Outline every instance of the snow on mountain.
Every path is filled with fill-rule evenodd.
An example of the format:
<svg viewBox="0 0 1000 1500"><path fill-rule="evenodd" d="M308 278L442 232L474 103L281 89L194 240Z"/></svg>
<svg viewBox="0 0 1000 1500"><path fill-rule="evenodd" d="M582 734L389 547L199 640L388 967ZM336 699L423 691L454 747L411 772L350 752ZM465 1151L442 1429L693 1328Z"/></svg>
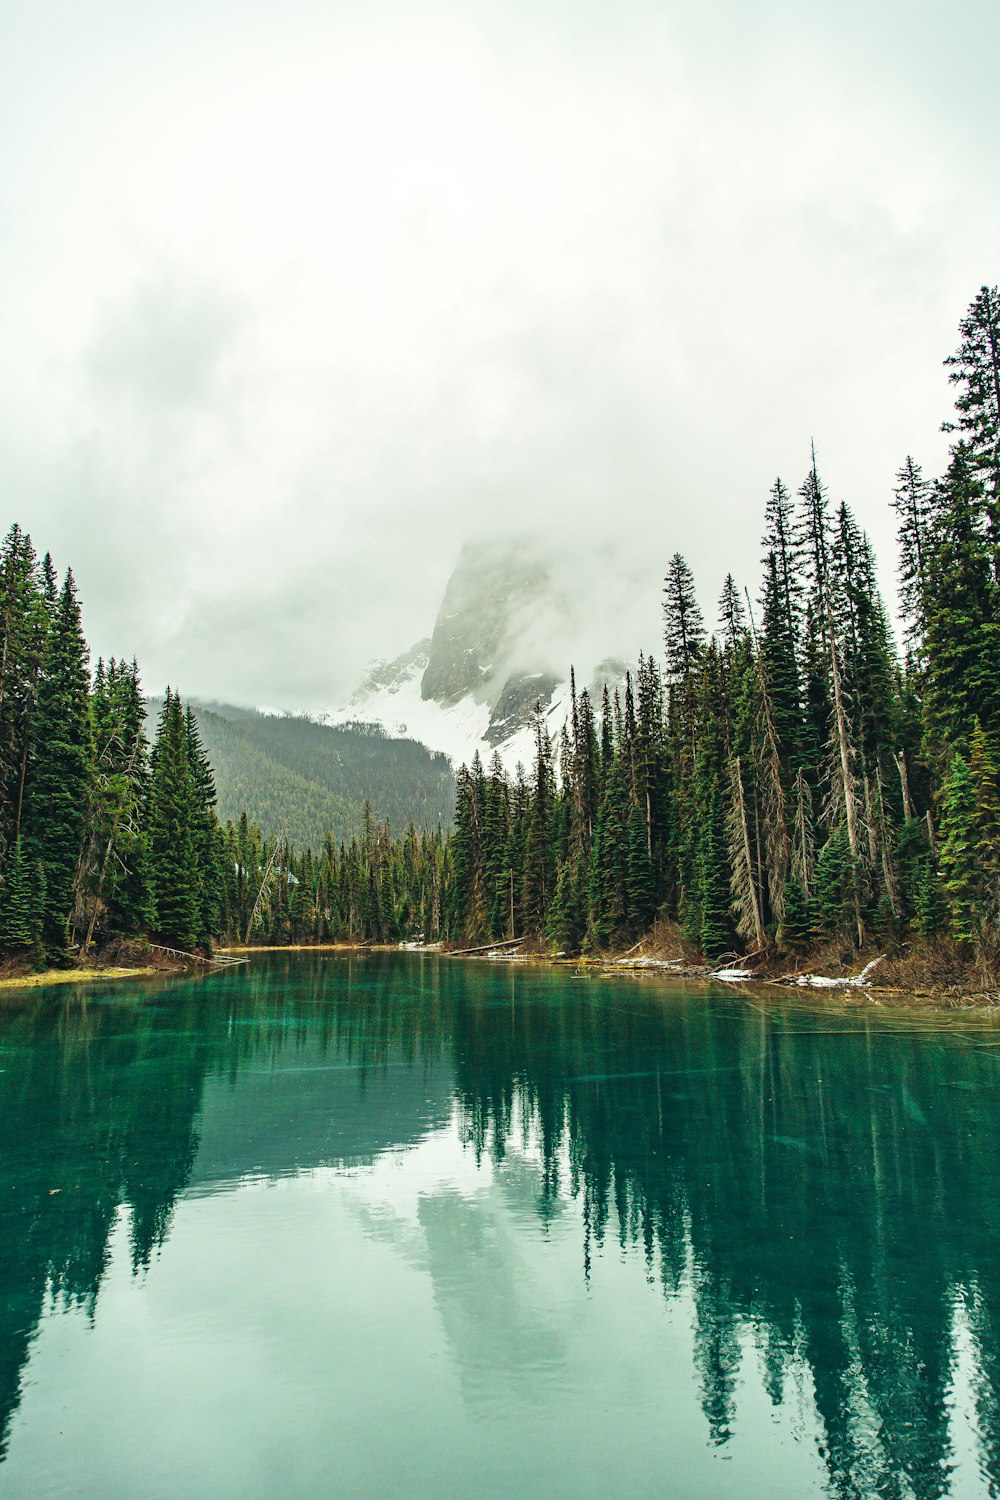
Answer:
<svg viewBox="0 0 1000 1500"><path fill-rule="evenodd" d="M496 751L511 772L519 761L530 768L534 753L532 718L536 703L542 707L550 737L556 741L572 710L568 666L573 659L574 621L573 601L553 583L545 566L520 543L464 546L443 598L432 636L419 642L394 660L376 662L348 704L317 716L327 724L379 723L391 737L409 737L448 755L456 766L470 761L477 750L486 766ZM585 677L577 677L598 701L605 682L612 691L624 677L624 662L606 657ZM557 673L546 665L557 660Z"/></svg>

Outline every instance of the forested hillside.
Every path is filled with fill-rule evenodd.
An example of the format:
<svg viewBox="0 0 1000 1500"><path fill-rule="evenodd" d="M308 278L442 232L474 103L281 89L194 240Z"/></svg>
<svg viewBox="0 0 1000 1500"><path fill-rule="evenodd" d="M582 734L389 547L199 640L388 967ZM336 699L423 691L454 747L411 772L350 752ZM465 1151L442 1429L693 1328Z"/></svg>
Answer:
<svg viewBox="0 0 1000 1500"><path fill-rule="evenodd" d="M448 759L413 741L391 739L373 725L328 727L305 718L267 715L226 704L192 704L206 752L214 770L220 820L237 819L243 811L269 836L283 835L293 847L319 847L328 833L339 843L361 832L366 800L400 832L412 822L419 830L450 826L454 809L454 779ZM151 699L148 710L154 722L162 703Z"/></svg>

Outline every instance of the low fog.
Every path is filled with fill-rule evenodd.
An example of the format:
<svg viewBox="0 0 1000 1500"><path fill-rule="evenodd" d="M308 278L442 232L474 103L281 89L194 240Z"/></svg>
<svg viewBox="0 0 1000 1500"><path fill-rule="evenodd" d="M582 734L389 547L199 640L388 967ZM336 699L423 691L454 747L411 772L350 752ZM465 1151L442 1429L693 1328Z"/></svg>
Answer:
<svg viewBox="0 0 1000 1500"><path fill-rule="evenodd" d="M892 476L910 451L933 473L942 467L951 399L942 362L979 284L999 278L1000 209L994 185L998 116L993 71L1000 31L997 5L833 4L617 4L286 1L137 6L120 0L7 0L0 70L0 458L7 512L78 576L94 652L137 654L147 688L311 711L345 701L372 657L394 655L429 631L463 541L502 532L529 535L539 555L557 559L591 656L659 646L659 581L675 549L692 563L709 617L727 569L756 590L763 505L775 475L798 487L815 438L822 477L872 533L892 585Z"/></svg>

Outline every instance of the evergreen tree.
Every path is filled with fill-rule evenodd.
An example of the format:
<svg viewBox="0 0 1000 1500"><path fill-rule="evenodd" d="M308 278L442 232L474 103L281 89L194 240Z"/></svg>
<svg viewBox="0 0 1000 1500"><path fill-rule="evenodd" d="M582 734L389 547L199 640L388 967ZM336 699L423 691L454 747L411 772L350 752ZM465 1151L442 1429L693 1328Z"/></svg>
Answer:
<svg viewBox="0 0 1000 1500"><path fill-rule="evenodd" d="M195 798L184 715L179 697L167 689L152 756L148 804L146 817L149 843L148 867L156 930L168 945L188 949L198 944L201 921L201 889L192 814Z"/></svg>
<svg viewBox="0 0 1000 1500"><path fill-rule="evenodd" d="M842 822L834 828L818 857L814 874L812 903L814 935L818 938L830 937L845 934L852 925L855 911L855 870L846 828Z"/></svg>
<svg viewBox="0 0 1000 1500"><path fill-rule="evenodd" d="M783 617L783 634L795 646L801 609L802 583L802 551L793 499L779 477L772 488L767 503L765 517L765 532L762 540L765 561L773 554L774 562L776 607Z"/></svg>
<svg viewBox="0 0 1000 1500"><path fill-rule="evenodd" d="M714 960L732 948L733 934L730 912L729 873L724 809L720 787L716 783L711 790L701 825L699 841L700 907L699 945L706 958Z"/></svg>
<svg viewBox="0 0 1000 1500"><path fill-rule="evenodd" d="M984 495L987 526L994 559L1000 561L1000 290L983 285L980 289L959 326L961 342L957 351L945 360L950 382L958 387L956 401L957 421L944 423L944 431L958 431Z"/></svg>
<svg viewBox="0 0 1000 1500"><path fill-rule="evenodd" d="M23 950L32 946L38 934L32 901L34 892L29 865L23 852L21 840L18 836L8 859L5 878L0 895L0 946L11 951Z"/></svg>
<svg viewBox="0 0 1000 1500"><path fill-rule="evenodd" d="M984 896L985 914L994 923L1000 913L1000 793L996 766L991 747L981 724L977 718L970 745L969 770L975 790L976 802L975 826L977 863Z"/></svg>
<svg viewBox="0 0 1000 1500"><path fill-rule="evenodd" d="M924 607L927 685L925 699L931 755L941 756L941 746L968 740L977 715L989 733L1000 728L1000 652L990 557L977 516L982 493L968 450L960 443L953 452L947 476L942 484L927 580Z"/></svg>
<svg viewBox="0 0 1000 1500"><path fill-rule="evenodd" d="M544 934L547 909L554 887L552 829L555 794L552 764L552 750L540 704L536 704L534 715L535 760L533 781L528 805L525 834L522 901L525 921L530 931L538 935Z"/></svg>
<svg viewBox="0 0 1000 1500"><path fill-rule="evenodd" d="M217 844L216 793L213 773L203 746L194 710L188 707L185 714L185 748L190 778L191 800L190 821L192 844L198 880L198 941L208 946L220 930L221 878Z"/></svg>
<svg viewBox="0 0 1000 1500"><path fill-rule="evenodd" d="M671 682L680 683L691 673L700 659L705 647L706 635L702 613L698 604L693 576L686 562L678 552L671 559L664 582L663 603L664 635L668 677Z"/></svg>
<svg viewBox="0 0 1000 1500"><path fill-rule="evenodd" d="M908 645L915 650L920 650L924 633L924 602L926 597L928 556L931 542L934 488L924 477L920 465L908 455L898 474L892 504L899 517L898 530L899 560L898 566L899 594Z"/></svg>
<svg viewBox="0 0 1000 1500"><path fill-rule="evenodd" d="M724 649L731 652L736 648L746 631L746 614L740 592L731 573L727 573L719 601L719 627Z"/></svg>
<svg viewBox="0 0 1000 1500"><path fill-rule="evenodd" d="M941 866L944 872L944 892L949 911L951 931L956 938L970 941L976 937L980 927L982 885L977 853L977 809L975 785L965 760L956 752L943 787Z"/></svg>
<svg viewBox="0 0 1000 1500"><path fill-rule="evenodd" d="M780 932L780 936L783 946L793 951L797 951L807 946L813 934L813 923L809 904L802 886L797 877L793 874L789 876L785 887L783 915Z"/></svg>
<svg viewBox="0 0 1000 1500"><path fill-rule="evenodd" d="M69 947L77 871L84 835L93 762L86 641L83 636L78 599L72 573L68 572L59 595L38 693L25 813L25 839L30 858L39 862L45 879L44 941L53 956L65 956Z"/></svg>

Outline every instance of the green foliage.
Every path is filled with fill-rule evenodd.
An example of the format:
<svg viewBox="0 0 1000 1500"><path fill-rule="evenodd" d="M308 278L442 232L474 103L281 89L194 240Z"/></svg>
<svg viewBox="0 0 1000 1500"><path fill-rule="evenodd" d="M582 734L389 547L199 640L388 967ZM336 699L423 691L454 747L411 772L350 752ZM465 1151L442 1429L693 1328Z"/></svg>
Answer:
<svg viewBox="0 0 1000 1500"><path fill-rule="evenodd" d="M941 865L944 872L944 891L948 907L951 931L960 940L973 940L979 931L983 882L978 855L977 804L975 784L964 758L956 752L943 787Z"/></svg>
<svg viewBox="0 0 1000 1500"><path fill-rule="evenodd" d="M271 837L282 835L298 847L318 849L329 832L337 842L359 835L366 798L401 832L410 823L428 831L451 824L455 802L455 782L448 759L410 740L392 740L374 725L327 726L301 717L266 715L218 704L194 705L200 739L216 780L218 818L237 821L243 811ZM149 711L158 714L159 704L152 703Z"/></svg>
<svg viewBox="0 0 1000 1500"><path fill-rule="evenodd" d="M855 872L846 827L839 824L831 833L817 860L812 890L813 933L819 939L846 934L850 929L854 915Z"/></svg>
<svg viewBox="0 0 1000 1500"><path fill-rule="evenodd" d="M780 935L783 945L794 952L799 951L807 946L813 934L813 923L809 904L802 885L796 875L791 875L787 881L784 893L784 904Z"/></svg>
<svg viewBox="0 0 1000 1500"><path fill-rule="evenodd" d="M189 755L185 721L179 697L168 690L160 717L153 753L147 813L148 843L148 866L154 914L154 930L168 945L188 949L199 942L201 919L201 888L195 830L192 826L196 795Z"/></svg>
<svg viewBox="0 0 1000 1500"><path fill-rule="evenodd" d="M38 935L33 905L34 886L29 865L23 851L20 837L18 836L8 859L5 882L0 893L0 946L14 952L32 947Z"/></svg>
<svg viewBox="0 0 1000 1500"><path fill-rule="evenodd" d="M42 928L46 945L54 955L65 954L69 946L79 859L86 825L93 757L86 642L83 636L78 599L72 573L67 574L56 605L40 680L33 721L32 748L28 760L24 815L24 837L31 858L39 863L44 874L45 890Z"/></svg>

